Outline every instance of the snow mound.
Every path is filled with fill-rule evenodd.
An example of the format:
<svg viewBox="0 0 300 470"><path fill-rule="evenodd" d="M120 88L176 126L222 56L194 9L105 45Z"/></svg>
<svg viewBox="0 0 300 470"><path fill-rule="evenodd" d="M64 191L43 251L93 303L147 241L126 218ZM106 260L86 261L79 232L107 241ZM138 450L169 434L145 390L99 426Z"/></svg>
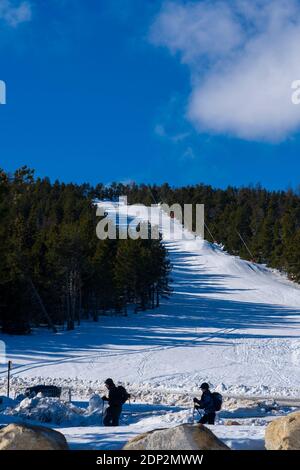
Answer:
<svg viewBox="0 0 300 470"><path fill-rule="evenodd" d="M102 419L101 418L102 409L99 407L94 407L95 403L87 409L77 406L71 403L60 401L60 398L46 398L39 395L33 398L26 398L12 408L7 408L3 413L4 415L17 417L18 419L34 421L59 425L67 425L71 427L76 426L87 426L95 424L101 424Z"/></svg>

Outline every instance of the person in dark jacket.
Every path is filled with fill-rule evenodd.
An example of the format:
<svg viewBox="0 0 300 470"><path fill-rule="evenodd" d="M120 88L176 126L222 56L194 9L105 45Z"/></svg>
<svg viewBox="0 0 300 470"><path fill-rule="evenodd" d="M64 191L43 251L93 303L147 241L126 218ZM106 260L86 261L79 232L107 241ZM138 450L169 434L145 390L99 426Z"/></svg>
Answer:
<svg viewBox="0 0 300 470"><path fill-rule="evenodd" d="M109 378L105 381L105 385L108 390L108 397L103 395L102 399L104 402L108 402L108 406L105 411L103 421L103 426L118 426L120 417L122 410L122 406L125 402L130 396L126 391L124 387L117 387L111 378Z"/></svg>
<svg viewBox="0 0 300 470"><path fill-rule="evenodd" d="M215 423L216 412L214 402L211 391L209 389L209 385L206 383L202 383L200 387L202 391L202 396L200 400L196 398L193 399L195 406L196 409L202 409L204 410L204 414L199 421L199 423L204 424L209 424L214 425Z"/></svg>

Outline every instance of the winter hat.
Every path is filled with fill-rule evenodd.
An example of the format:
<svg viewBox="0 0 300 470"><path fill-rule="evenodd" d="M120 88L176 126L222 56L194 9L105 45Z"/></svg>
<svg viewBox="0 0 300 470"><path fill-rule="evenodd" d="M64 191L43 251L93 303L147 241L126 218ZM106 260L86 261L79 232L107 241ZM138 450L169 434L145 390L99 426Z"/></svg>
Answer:
<svg viewBox="0 0 300 470"><path fill-rule="evenodd" d="M205 390L209 390L209 384L205 382L201 384L200 389Z"/></svg>
<svg viewBox="0 0 300 470"><path fill-rule="evenodd" d="M112 379L111 378L107 378L109 379L106 379L105 384L109 386L115 385L114 384L114 383Z"/></svg>

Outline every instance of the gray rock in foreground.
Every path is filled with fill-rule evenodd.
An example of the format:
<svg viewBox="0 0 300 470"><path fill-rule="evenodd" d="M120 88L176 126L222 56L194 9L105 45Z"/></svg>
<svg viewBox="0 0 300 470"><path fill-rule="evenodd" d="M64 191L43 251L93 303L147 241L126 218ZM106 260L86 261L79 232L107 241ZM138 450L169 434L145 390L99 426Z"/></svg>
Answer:
<svg viewBox="0 0 300 470"><path fill-rule="evenodd" d="M200 424L195 425L189 424L185 424L176 427L164 429L159 429L139 435L132 439L124 446L123 450L231 450L222 442L206 427Z"/></svg>
<svg viewBox="0 0 300 470"><path fill-rule="evenodd" d="M22 424L11 424L0 429L0 450L68 450L68 445L64 435L51 429L39 426L34 426Z"/></svg>

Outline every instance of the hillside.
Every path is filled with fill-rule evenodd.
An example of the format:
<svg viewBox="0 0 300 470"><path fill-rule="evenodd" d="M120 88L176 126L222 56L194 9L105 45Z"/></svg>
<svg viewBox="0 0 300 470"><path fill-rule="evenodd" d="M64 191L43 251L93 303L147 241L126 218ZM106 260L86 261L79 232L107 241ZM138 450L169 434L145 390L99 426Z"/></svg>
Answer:
<svg viewBox="0 0 300 470"><path fill-rule="evenodd" d="M86 323L72 332L61 332L55 335L49 332L36 331L28 337L1 337L6 342L8 358L14 362L14 376L25 377L61 378L100 382L111 375L118 380L132 384L142 383L144 387L189 390L205 379L229 393L242 394L246 393L283 395L296 393L300 385L299 361L300 355L300 288L281 275L266 268L229 255L216 246L185 232L183 240L171 240L164 237L172 265L172 281L173 293L169 299L164 299L159 309L125 317L102 317L98 324ZM138 211L137 206L130 206L129 212L133 217ZM177 222L173 222L177 231L181 228Z"/></svg>

